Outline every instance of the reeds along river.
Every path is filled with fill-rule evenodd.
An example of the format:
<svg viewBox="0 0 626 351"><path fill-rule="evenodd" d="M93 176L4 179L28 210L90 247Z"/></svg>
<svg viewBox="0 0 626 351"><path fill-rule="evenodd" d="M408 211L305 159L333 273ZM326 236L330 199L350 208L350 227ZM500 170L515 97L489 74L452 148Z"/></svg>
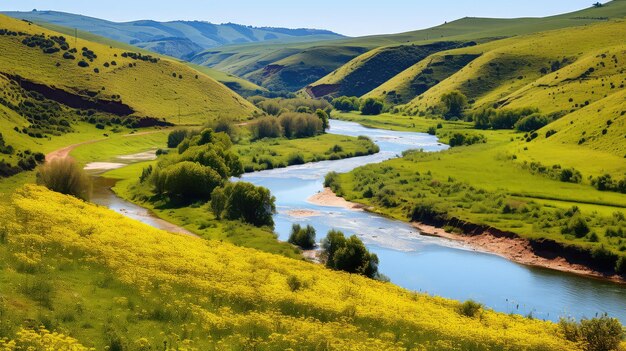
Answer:
<svg viewBox="0 0 626 351"><path fill-rule="evenodd" d="M413 290L458 300L474 299L497 311L526 315L556 321L562 317L582 318L607 313L626 323L626 286L575 275L520 265L495 255L474 251L450 240L423 236L407 223L392 220L366 212L311 204L306 200L322 189L324 175L331 171L346 172L362 165L379 162L398 156L405 150L420 148L432 152L440 151L448 147L438 143L436 137L421 133L399 132L367 128L355 123L332 120L330 133L354 136L364 135L373 139L380 147L380 154L342 160L328 161L259 172L245 175L244 180L269 188L277 198L276 230L281 240L287 240L292 223L311 224L316 228L319 241L329 229L339 229L350 235L356 233L380 259L380 271L389 277L394 284ZM163 229L168 229L167 223L156 219L152 213L116 197L108 188L112 185L101 178L96 184L94 201L133 218ZM291 215L299 211L313 216L304 217Z"/></svg>

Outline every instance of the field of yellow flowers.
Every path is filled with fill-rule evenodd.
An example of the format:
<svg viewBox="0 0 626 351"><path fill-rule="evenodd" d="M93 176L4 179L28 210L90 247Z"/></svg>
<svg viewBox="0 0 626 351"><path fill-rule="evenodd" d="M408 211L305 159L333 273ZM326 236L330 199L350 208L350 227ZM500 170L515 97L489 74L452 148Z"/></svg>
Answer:
<svg viewBox="0 0 626 351"><path fill-rule="evenodd" d="M458 312L460 303L407 291L391 284L326 269L320 266L229 244L167 233L128 219L111 211L29 184L14 194L11 206L0 210L0 350L172 350L535 350L576 350L577 346L563 339L556 324L486 311L472 319Z"/></svg>

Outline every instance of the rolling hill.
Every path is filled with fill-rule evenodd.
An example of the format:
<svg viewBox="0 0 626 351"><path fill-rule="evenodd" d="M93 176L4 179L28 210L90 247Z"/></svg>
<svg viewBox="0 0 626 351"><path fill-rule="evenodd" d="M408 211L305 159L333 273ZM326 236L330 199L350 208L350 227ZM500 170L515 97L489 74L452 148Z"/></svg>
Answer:
<svg viewBox="0 0 626 351"><path fill-rule="evenodd" d="M23 154L24 150L47 151L45 144L57 145L54 140L70 133L81 139L78 134L92 137L113 132L127 127L160 126L174 124L201 124L222 117L244 120L257 113L257 109L244 99L217 81L185 64L170 60L82 39L68 39L59 33L48 30L31 23L0 15L0 104L2 160L8 159L13 165L31 160L31 153ZM0 171L3 176L14 173L2 164ZM32 169L30 162L23 169Z"/></svg>
<svg viewBox="0 0 626 351"><path fill-rule="evenodd" d="M578 27L620 18L626 17L626 0L615 0L599 8L591 8L567 14L543 18L498 19L478 18L465 18L429 29L393 35L356 38L346 41L335 41L356 45L361 44L365 46L380 44L385 41L384 47L380 47L357 57L328 75L309 85L305 90L313 97L347 95L362 96L373 90L377 90L369 96L383 97L390 102L405 102L422 93L431 86L447 77L464 65L471 57L457 57L446 62L434 57L428 58L433 61L428 68L429 63L421 62L419 55L415 55L415 65L420 64L420 67L400 64L394 65L394 70L406 70L401 76L391 77L384 75L377 79L372 80L371 73L355 80L355 72L380 72L389 71L386 55L392 50L410 52L412 45L425 46L440 42L456 42L460 45L475 42L495 41L495 46L499 46L500 39L563 28ZM358 86L359 89L342 90L335 87L343 85L351 87ZM383 92L393 92L390 97L384 96ZM445 45L440 45L440 52L447 49ZM393 82L385 83L393 78Z"/></svg>
<svg viewBox="0 0 626 351"><path fill-rule="evenodd" d="M161 22L145 20L120 23L74 14L52 11L33 11L29 12L3 12L9 16L38 23L43 22L85 31L126 43L158 53L179 58L188 58L199 52L211 48L225 45L267 41L280 42L321 40L342 38L341 35L328 31L315 29L259 28L230 23L224 24L215 24L199 21L183 21Z"/></svg>

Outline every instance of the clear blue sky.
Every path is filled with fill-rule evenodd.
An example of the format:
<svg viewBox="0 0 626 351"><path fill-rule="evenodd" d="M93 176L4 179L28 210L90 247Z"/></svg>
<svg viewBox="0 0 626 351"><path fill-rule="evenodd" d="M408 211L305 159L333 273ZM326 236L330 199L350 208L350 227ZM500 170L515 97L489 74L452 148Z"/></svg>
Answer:
<svg viewBox="0 0 626 351"><path fill-rule="evenodd" d="M35 8L39 10L54 10L81 14L116 21L128 21L142 19L150 19L162 21L175 20L201 20L216 23L234 22L247 25L298 28L302 27L328 29L345 35L354 36L402 32L430 27L467 16L508 18L530 16L544 16L573 11L590 6L595 0L517 0L513 1L493 0L300 0L86 0L1 0L0 10L6 11L15 10L28 11Z"/></svg>

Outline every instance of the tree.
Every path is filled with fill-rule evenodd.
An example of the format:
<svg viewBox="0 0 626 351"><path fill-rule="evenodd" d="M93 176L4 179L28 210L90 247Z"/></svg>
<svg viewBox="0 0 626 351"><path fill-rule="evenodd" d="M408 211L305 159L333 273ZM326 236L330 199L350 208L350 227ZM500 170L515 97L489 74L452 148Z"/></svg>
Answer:
<svg viewBox="0 0 626 351"><path fill-rule="evenodd" d="M288 242L301 248L307 250L315 248L315 241L316 233L315 228L308 224L304 229L298 224L293 224L291 233Z"/></svg>
<svg viewBox="0 0 626 351"><path fill-rule="evenodd" d="M336 109L343 112L348 112L358 110L360 109L360 100L356 97L350 97L343 96L336 98L331 101L332 106Z"/></svg>
<svg viewBox="0 0 626 351"><path fill-rule="evenodd" d="M585 351L610 351L618 349L624 334L620 321L605 315L598 318L588 319L582 319L580 323L571 320L561 319L559 323L560 329L567 340L578 343L581 343Z"/></svg>
<svg viewBox="0 0 626 351"><path fill-rule="evenodd" d="M67 157L65 158L55 158L41 166L37 175L37 183L44 186L53 191L76 197L85 200L90 198L92 186L89 177L85 172L72 158Z"/></svg>
<svg viewBox="0 0 626 351"><path fill-rule="evenodd" d="M361 108L361 113L364 115L379 115L382 111L384 106L382 102L373 98L368 98L362 103Z"/></svg>
<svg viewBox="0 0 626 351"><path fill-rule="evenodd" d="M467 104L467 97L459 91L454 91L444 94L441 98L441 102L443 105L444 112L444 116L446 119L457 118L461 118L464 110Z"/></svg>
<svg viewBox="0 0 626 351"><path fill-rule="evenodd" d="M225 210L227 200L228 200L224 190L222 187L215 188L211 194L211 208L217 220L221 219L224 208Z"/></svg>
<svg viewBox="0 0 626 351"><path fill-rule="evenodd" d="M378 277L378 268L379 260L376 254L370 253L360 239L354 235L346 239L343 233L339 231L331 230L322 242L322 247L325 251L327 259L326 265L330 268L363 275L372 278Z"/></svg>
<svg viewBox="0 0 626 351"><path fill-rule="evenodd" d="M318 118L322 121L322 130L324 131L328 129L329 127L329 115L324 110L318 109L317 108L316 114Z"/></svg>
<svg viewBox="0 0 626 351"><path fill-rule="evenodd" d="M258 226L274 226L273 215L276 210L275 205L275 198L267 188L254 186L253 184L245 182L235 182L227 185L225 192L227 199L224 211L224 217L231 220L241 219L246 222Z"/></svg>
<svg viewBox="0 0 626 351"><path fill-rule="evenodd" d="M279 124L277 118L271 117L266 117L260 119L252 125L253 139L273 138L277 138L281 136L281 129Z"/></svg>
<svg viewBox="0 0 626 351"><path fill-rule="evenodd" d="M192 199L208 199L214 189L222 184L223 180L221 176L213 169L195 162L183 161L170 166L166 168L160 173L160 177L164 177L163 184L163 191L169 195L169 196L187 200Z"/></svg>

